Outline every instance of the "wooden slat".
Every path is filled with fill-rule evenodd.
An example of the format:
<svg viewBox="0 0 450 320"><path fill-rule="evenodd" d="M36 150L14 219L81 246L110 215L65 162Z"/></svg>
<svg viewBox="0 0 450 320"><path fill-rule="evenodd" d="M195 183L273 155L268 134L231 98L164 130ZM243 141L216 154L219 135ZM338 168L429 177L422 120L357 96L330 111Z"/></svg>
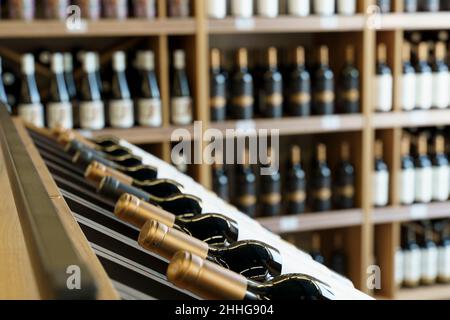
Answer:
<svg viewBox="0 0 450 320"><path fill-rule="evenodd" d="M426 13L404 13L396 12L398 13L393 13L381 15L381 21L380 30L394 30L398 29L407 30L442 30L450 28L450 12Z"/></svg>
<svg viewBox="0 0 450 320"><path fill-rule="evenodd" d="M381 224L393 222L403 222L421 220L435 219L450 218L450 202L443 202L441 203L421 204L417 204L410 206L392 206L384 208L378 208L374 210L373 220L375 224Z"/></svg>
<svg viewBox="0 0 450 320"><path fill-rule="evenodd" d="M434 285L436 286L422 287L411 289L402 289L397 292L395 299L400 300L450 300L450 285Z"/></svg>
<svg viewBox="0 0 450 320"><path fill-rule="evenodd" d="M439 126L450 125L450 109L444 110L432 110L422 111L400 112L382 113L378 113L374 115L374 124L375 128L380 129L402 127L416 127Z"/></svg>

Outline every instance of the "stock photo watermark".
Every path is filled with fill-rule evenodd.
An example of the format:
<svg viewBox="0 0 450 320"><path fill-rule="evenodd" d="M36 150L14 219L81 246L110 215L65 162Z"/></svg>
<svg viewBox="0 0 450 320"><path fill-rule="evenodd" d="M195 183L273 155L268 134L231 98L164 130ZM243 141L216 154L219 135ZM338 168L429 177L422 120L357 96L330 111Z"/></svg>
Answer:
<svg viewBox="0 0 450 320"><path fill-rule="evenodd" d="M75 265L70 265L72 266L68 266L66 270L66 274L70 276L67 277L66 284L68 289L71 290L81 290L81 269L79 266Z"/></svg>

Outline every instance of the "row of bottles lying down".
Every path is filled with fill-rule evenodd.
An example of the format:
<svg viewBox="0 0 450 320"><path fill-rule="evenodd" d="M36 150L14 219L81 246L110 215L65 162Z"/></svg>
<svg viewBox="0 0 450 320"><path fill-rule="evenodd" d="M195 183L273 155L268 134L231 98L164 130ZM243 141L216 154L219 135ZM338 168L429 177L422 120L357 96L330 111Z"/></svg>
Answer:
<svg viewBox="0 0 450 320"><path fill-rule="evenodd" d="M279 51L274 47L270 47L264 54L264 61L258 63L250 70L249 63L249 54L247 49L242 48L237 51L235 66L229 71L223 67L224 63L223 55L218 48L211 51L210 101L211 117L212 121L222 121L227 118L236 119L251 119L255 117L278 118L285 116L331 115L337 113L360 113L360 75L356 65L355 48L349 45L345 50L345 60L337 77L330 67L329 50L325 45L318 48L316 64L309 64L305 58L305 49L300 46L290 52L293 59L285 61L282 66L279 62ZM252 57L257 55L252 53Z"/></svg>
<svg viewBox="0 0 450 320"><path fill-rule="evenodd" d="M23 54L21 67L22 75L21 81L15 81L12 86L5 86L0 80L0 97L3 101L8 100L17 114L36 126L54 128L58 127L69 128L79 128L91 130L99 130L108 125L115 128L130 128L136 124L143 126L158 127L162 125L163 118L162 104L158 82L155 70L155 59L153 51L145 50L136 52L135 68L127 68L127 57L125 52L119 51L113 53L111 64L112 69L106 82L102 78L98 54L93 52L83 52L80 58L82 71L81 79L74 80L74 62L71 53L59 53L49 54L49 62L52 76L49 84L38 88L35 72L35 60L32 54ZM170 105L171 123L178 125L190 124L193 119L192 101L187 74L185 70L186 64L185 52L181 50L175 50L173 56L173 67ZM48 91L43 89L48 86ZM13 77L13 73L8 74Z"/></svg>
<svg viewBox="0 0 450 320"><path fill-rule="evenodd" d="M402 227L400 246L396 251L395 260L395 280L397 285L410 288L422 285L432 285L436 283L450 283L450 222L448 219L439 221L426 221L404 224Z"/></svg>
<svg viewBox="0 0 450 320"><path fill-rule="evenodd" d="M176 285L208 298L237 299L299 299L303 300L316 299L331 299L335 297L332 287L328 284L303 274L293 273L298 267L283 260L278 249L259 241L251 240L240 240L245 234L245 230L241 230L239 224L223 215L214 213L203 213L201 200L194 196L182 193L182 186L176 182L166 179L157 179L158 173L156 169L142 164L142 160L128 149L117 144L117 140L107 138L89 142L74 132L55 131L46 134L55 138L63 148L51 151L60 153L61 159L73 154L72 163L83 173L86 183L92 184L100 195L111 200L116 205L112 208L117 218L138 228L140 232L138 242L143 248L171 262L168 271L168 279ZM213 272L214 278L204 277L209 272ZM344 279L335 275L334 279Z"/></svg>
<svg viewBox="0 0 450 320"><path fill-rule="evenodd" d="M8 19L29 21L36 19L65 20L68 16L78 12L72 10L68 11L69 6L74 5L79 6L81 17L90 20L97 20L102 18L122 20L129 18L152 19L157 16L157 0L46 0L42 1L30 0L8 0L2 2L2 18ZM167 0L167 12L170 17L187 17L191 15L191 7L190 0Z"/></svg>
<svg viewBox="0 0 450 320"><path fill-rule="evenodd" d="M327 159L327 146L320 143L315 150L310 169L306 170L304 161L300 147L296 145L292 146L283 173L278 169L273 169L270 163L262 167L269 170L270 174L259 170L260 177L256 174L248 153L244 153L244 160L239 164L234 166L234 183L233 188L234 192L231 202L237 206L241 211L252 217L258 216L263 217L300 214L307 212L322 212L334 209L349 209L355 207L355 170L352 164L350 147L348 143L343 143L340 147L340 159L332 172ZM213 165L213 190L223 199L229 202L231 185L228 175L230 169L226 165L217 164Z"/></svg>

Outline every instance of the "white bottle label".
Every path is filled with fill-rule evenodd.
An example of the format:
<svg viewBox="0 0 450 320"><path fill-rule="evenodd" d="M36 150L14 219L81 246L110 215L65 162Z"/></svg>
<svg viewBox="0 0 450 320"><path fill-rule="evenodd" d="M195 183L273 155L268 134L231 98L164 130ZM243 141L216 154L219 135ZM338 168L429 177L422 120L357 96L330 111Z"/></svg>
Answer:
<svg viewBox="0 0 450 320"><path fill-rule="evenodd" d="M18 107L18 114L24 121L32 124L37 127L44 127L44 110L43 105L39 103L34 103L36 104L20 104Z"/></svg>
<svg viewBox="0 0 450 320"><path fill-rule="evenodd" d="M420 73L416 74L416 107L419 109L427 110L431 108L432 104L432 96L433 92L432 87L433 79L431 71L424 73Z"/></svg>
<svg viewBox="0 0 450 320"><path fill-rule="evenodd" d="M416 105L415 101L415 97L416 79L415 73L406 73L408 74L403 74L402 79L402 106L403 110L408 111L410 111L414 109Z"/></svg>
<svg viewBox="0 0 450 320"><path fill-rule="evenodd" d="M311 11L310 5L310 1L300 0L289 0L288 5L288 11L290 15L303 17L309 15Z"/></svg>
<svg viewBox="0 0 450 320"><path fill-rule="evenodd" d="M277 17L279 12L279 5L278 0L257 0L258 2L257 9L258 7L258 15L265 17L272 18Z"/></svg>
<svg viewBox="0 0 450 320"><path fill-rule="evenodd" d="M226 0L207 0L207 12L209 17L211 18L218 19L222 19L226 17L227 9L227 5Z"/></svg>
<svg viewBox="0 0 450 320"><path fill-rule="evenodd" d="M432 170L431 166L426 168L415 168L415 198L416 202L427 203L431 202L432 198Z"/></svg>
<svg viewBox="0 0 450 320"><path fill-rule="evenodd" d="M47 103L47 123L48 127L52 129L54 128L61 127L65 129L73 129L73 123L72 104L69 102L60 102L56 103Z"/></svg>
<svg viewBox="0 0 450 320"><path fill-rule="evenodd" d="M433 189L432 196L433 200L438 201L444 201L448 200L448 197L450 190L449 186L450 172L449 166L439 166L437 167L433 167L432 181Z"/></svg>
<svg viewBox="0 0 450 320"><path fill-rule="evenodd" d="M354 15L356 12L356 0L338 0L337 3L337 10L339 14L346 15Z"/></svg>
<svg viewBox="0 0 450 320"><path fill-rule="evenodd" d="M109 106L109 118L111 126L115 128L131 128L134 124L134 112L133 101L129 99L125 99L121 100L114 100L110 101Z"/></svg>
<svg viewBox="0 0 450 320"><path fill-rule="evenodd" d="M439 247L438 250L438 276L441 281L450 281L450 246L445 246L447 247Z"/></svg>
<svg viewBox="0 0 450 320"><path fill-rule="evenodd" d="M400 197L401 203L405 205L409 205L413 203L415 198L415 170L412 168L408 169L403 169L400 175Z"/></svg>
<svg viewBox="0 0 450 320"><path fill-rule="evenodd" d="M143 126L158 127L162 126L162 103L160 99L140 99L137 101L138 121L139 125Z"/></svg>
<svg viewBox="0 0 450 320"><path fill-rule="evenodd" d="M388 204L389 198L389 172L387 171L378 171L374 173L373 180L374 185L373 186L373 197L374 205L379 206L385 206Z"/></svg>
<svg viewBox="0 0 450 320"><path fill-rule="evenodd" d="M438 274L438 251L436 247L429 248L425 248L421 249L421 278L425 283L430 282L435 282Z"/></svg>
<svg viewBox="0 0 450 320"><path fill-rule="evenodd" d="M93 130L99 130L105 128L105 118L104 105L102 101L91 101L87 102L80 102L80 126L82 129Z"/></svg>
<svg viewBox="0 0 450 320"><path fill-rule="evenodd" d="M403 251L400 249L398 249L395 254L395 281L397 285L401 285L404 279L404 270Z"/></svg>
<svg viewBox="0 0 450 320"><path fill-rule="evenodd" d="M387 112L392 110L393 101L392 100L393 96L392 91L393 93L393 79L391 74L384 74L375 76L373 96L374 102L374 107L376 111Z"/></svg>
<svg viewBox="0 0 450 320"><path fill-rule="evenodd" d="M421 249L414 249L412 250L407 250L403 251L404 271L404 278L405 282L412 283L416 283L420 281L421 275Z"/></svg>
<svg viewBox="0 0 450 320"><path fill-rule="evenodd" d="M433 92L432 97L432 106L438 108L443 109L448 107L450 102L450 94L448 90L450 83L450 76L448 72L434 72L433 75L432 88Z"/></svg>
<svg viewBox="0 0 450 320"><path fill-rule="evenodd" d="M334 15L335 11L335 0L314 0L314 13L321 15L327 16Z"/></svg>
<svg viewBox="0 0 450 320"><path fill-rule="evenodd" d="M192 99L189 97L173 97L171 100L171 113L172 123L176 125L186 125L191 124L193 120L192 109Z"/></svg>
<svg viewBox="0 0 450 320"><path fill-rule="evenodd" d="M253 15L253 0L232 0L232 12L233 16L241 18L251 18Z"/></svg>

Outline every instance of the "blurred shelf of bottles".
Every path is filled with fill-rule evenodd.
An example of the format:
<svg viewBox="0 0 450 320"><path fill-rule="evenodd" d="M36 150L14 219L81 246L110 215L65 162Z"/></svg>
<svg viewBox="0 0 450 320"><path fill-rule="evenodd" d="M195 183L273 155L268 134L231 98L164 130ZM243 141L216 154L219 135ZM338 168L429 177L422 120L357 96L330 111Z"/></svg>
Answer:
<svg viewBox="0 0 450 320"><path fill-rule="evenodd" d="M134 126L159 127L163 125L163 108L157 74L155 70L155 54L150 50L140 50L131 54L120 51L113 52L109 66L101 70L98 53L81 51L76 54L78 62L72 53L59 53L41 52L37 55L41 66L49 66L52 75L38 88L35 73L36 66L34 54L23 54L21 64L21 81L18 80L19 76L9 67L3 73L3 81L0 85L0 97L13 107L13 112L37 126L72 128L79 128L87 130L99 130L107 126L115 128L129 128ZM173 125L187 125L193 121L193 110L188 78L186 72L186 53L182 50L173 51L170 95L170 118ZM74 68L76 62L82 71L76 79L74 76Z"/></svg>
<svg viewBox="0 0 450 320"><path fill-rule="evenodd" d="M436 284L446 284L450 283L450 219L445 220L425 221L403 224L401 228L401 234L400 245L396 250L394 262L395 266L395 281L397 286L402 286L406 288L413 288L421 286L428 286Z"/></svg>
<svg viewBox="0 0 450 320"><path fill-rule="evenodd" d="M270 47L263 53L250 51L245 48L241 48L235 53L236 59L233 67L226 60L226 54L217 48L211 49L210 95L211 120L216 122L225 121L226 119L245 120L256 118L307 117L311 115L325 115L359 113L361 109L360 102L360 73L356 65L355 48L349 45L345 49L345 60L337 71L330 68L330 49L325 45L310 51L315 53L316 58L314 63L307 63L305 48L300 46L294 49L281 51L274 47ZM283 55L283 63L278 62Z"/></svg>

